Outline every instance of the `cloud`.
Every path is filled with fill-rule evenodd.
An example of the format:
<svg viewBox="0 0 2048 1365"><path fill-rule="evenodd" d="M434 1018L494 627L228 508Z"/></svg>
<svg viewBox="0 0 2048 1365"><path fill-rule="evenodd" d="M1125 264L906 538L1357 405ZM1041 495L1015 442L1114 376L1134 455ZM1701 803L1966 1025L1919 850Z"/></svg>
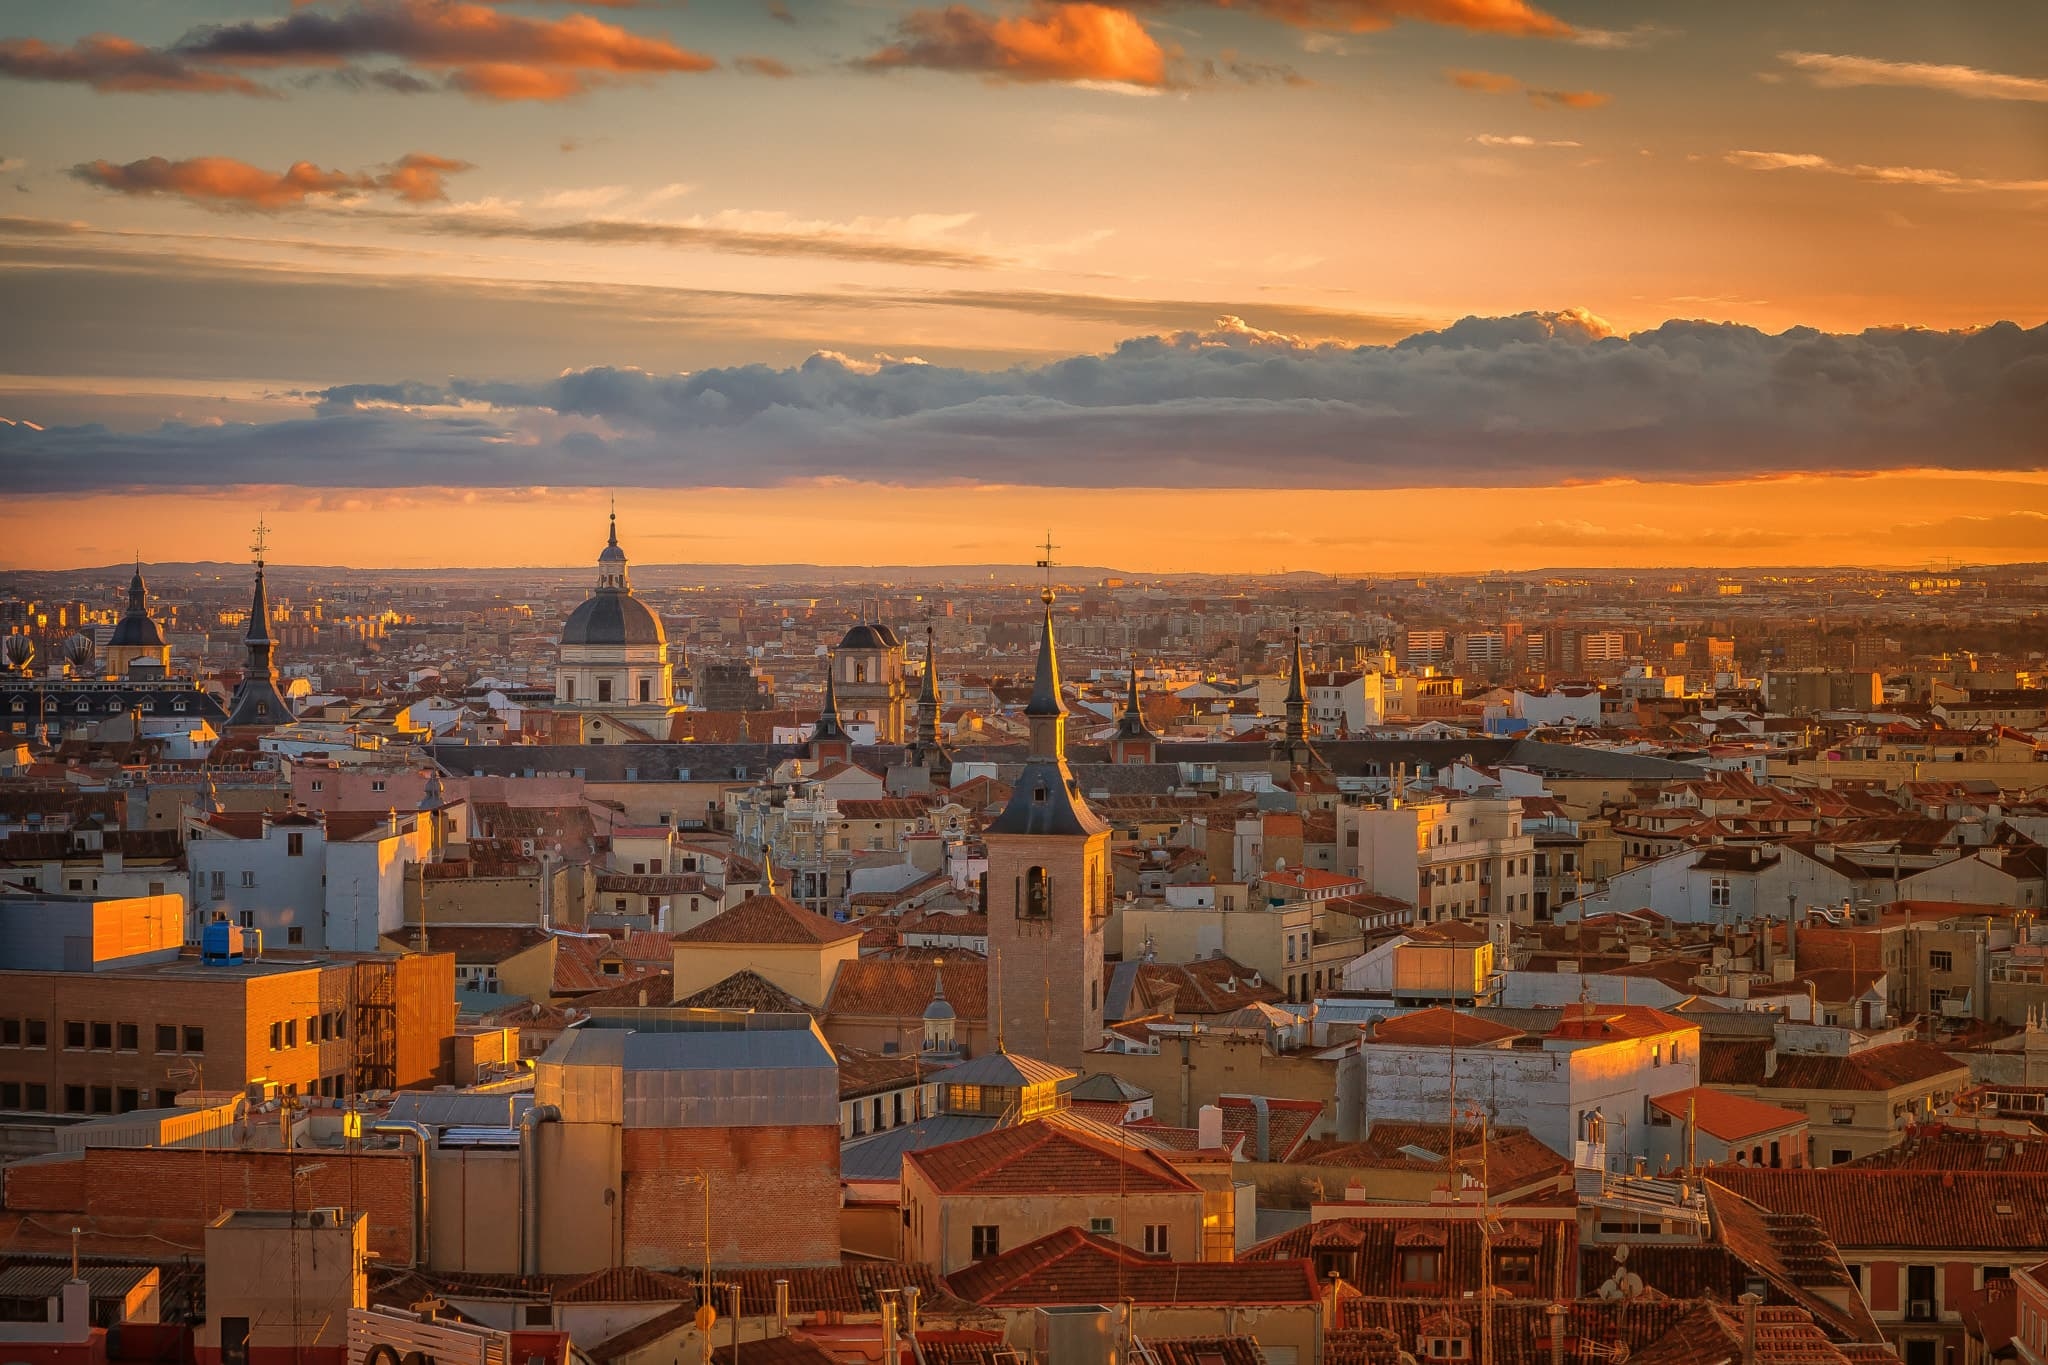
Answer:
<svg viewBox="0 0 2048 1365"><path fill-rule="evenodd" d="M394 216L388 221L422 233L488 240L522 240L611 246L638 245L761 256L806 257L952 269L997 267L1007 263L1000 257L943 239L944 229L965 225L968 215L935 215L889 220L857 220L847 223L799 220L775 213L724 213L677 221L627 218L589 218L555 222L536 221L507 214L460 210L440 214Z"/></svg>
<svg viewBox="0 0 2048 1365"><path fill-rule="evenodd" d="M1497 95L1519 93L1526 95L1534 106L1581 110L1597 108L1609 102L1612 97L1603 93L1591 91L1573 91L1533 87L1514 76L1484 70L1449 68L1442 73L1445 80L1457 88L1477 93Z"/></svg>
<svg viewBox="0 0 2048 1365"><path fill-rule="evenodd" d="M547 20L508 14L473 0L362 0L335 13L302 8L282 18L200 26L164 49L148 49L129 40L100 34L62 50L29 39L0 42L0 75L87 83L97 89L257 94L276 93L248 78L245 71L299 68L341 73L340 80L414 92L432 86L414 67L440 77L446 88L491 101L561 100L617 78L709 71L716 61L662 37L642 35L582 13ZM379 56L407 64L398 70L356 71L352 64Z"/></svg>
<svg viewBox="0 0 2048 1365"><path fill-rule="evenodd" d="M1187 0L1192 3L1253 13L1297 28L1334 31L1363 32L1385 29L1403 21L1422 22L1499 35L1553 38L1575 37L1577 31L1571 25L1524 0Z"/></svg>
<svg viewBox="0 0 2048 1365"><path fill-rule="evenodd" d="M1968 176L1938 168L1837 163L1820 154L1749 150L1733 150L1723 157L1731 165L1755 171L1804 170L1848 177L1871 183L1915 186L1953 192L2014 192L2035 193L2048 191L2048 179L2016 180Z"/></svg>
<svg viewBox="0 0 2048 1365"><path fill-rule="evenodd" d="M337 386L309 396L309 415L276 422L165 426L129 434L86 425L0 431L0 460L14 486L30 492L182 482L199 466L214 480L341 487L522 486L562 482L648 486L751 485L836 476L913 485L968 479L1062 487L1153 485L1349 487L1514 485L1618 478L1714 482L1772 473L1917 468L2037 469L2047 460L2037 436L2048 416L2048 325L1949 332L1889 329L1834 335L1799 327L1775 336L1737 325L1679 321L1624 337L1584 310L1462 320L1387 346L1317 342L1229 317L1205 328L1134 337L1108 351L990 370L819 353L794 366L738 365L662 375L613 365L573 370L544 381L479 378ZM1598 533L1564 526L1540 534L1588 542Z"/></svg>
<svg viewBox="0 0 2048 1365"><path fill-rule="evenodd" d="M1964 515L1931 522L1911 522L1892 527L1885 538L1913 544L1939 546L1963 546L1992 549L2038 550L2048 544L2048 513L2028 510L2015 510L1986 515Z"/></svg>
<svg viewBox="0 0 2048 1365"><path fill-rule="evenodd" d="M975 74L994 82L1100 82L1158 89L1168 83L1168 54L1129 10L1083 1L1033 0L1026 12L1005 17L989 15L965 5L911 11L898 22L893 41L860 61L859 65L874 71L908 67Z"/></svg>
<svg viewBox="0 0 2048 1365"><path fill-rule="evenodd" d="M93 34L67 47L58 47L34 38L0 40L0 75L17 79L84 84L103 93L230 93L248 96L268 96L275 93L239 74L208 69L176 53L153 50L131 40L108 34Z"/></svg>
<svg viewBox="0 0 2048 1365"><path fill-rule="evenodd" d="M772 57L753 55L745 55L735 58L733 64L736 69L746 74L777 79L790 77L795 73L786 63Z"/></svg>
<svg viewBox="0 0 2048 1365"><path fill-rule="evenodd" d="M122 164L99 160L74 166L70 174L81 181L118 193L140 196L165 195L210 208L272 211L302 207L315 198L358 197L381 191L411 205L445 200L444 176L471 168L467 162L414 152L374 172L327 171L309 162L297 162L281 172L272 172L232 158L207 156L174 161L155 156Z"/></svg>
<svg viewBox="0 0 2048 1365"><path fill-rule="evenodd" d="M1967 66L1893 61L1856 56L1800 51L1781 51L1779 59L1804 72L1813 85L1825 88L1865 86L1914 87L1978 99L2048 102L2048 79L2004 74Z"/></svg>
<svg viewBox="0 0 2048 1365"><path fill-rule="evenodd" d="M1531 149L1568 149L1579 148L1582 144L1576 140L1560 139L1539 139L1524 135L1507 135L1481 134L1470 139L1479 145L1496 148Z"/></svg>
<svg viewBox="0 0 2048 1365"><path fill-rule="evenodd" d="M1580 27L1574 30L1569 40L1576 45L1603 50L1624 50L1645 47L1675 35L1676 31L1651 23L1640 23L1626 30L1616 30Z"/></svg>

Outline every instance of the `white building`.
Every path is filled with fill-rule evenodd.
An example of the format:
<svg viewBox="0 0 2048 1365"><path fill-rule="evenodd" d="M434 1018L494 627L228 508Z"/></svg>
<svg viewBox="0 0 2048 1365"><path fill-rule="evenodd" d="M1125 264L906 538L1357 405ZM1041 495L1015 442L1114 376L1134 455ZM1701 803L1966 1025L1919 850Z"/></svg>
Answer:
<svg viewBox="0 0 2048 1365"><path fill-rule="evenodd" d="M221 912L238 925L262 931L264 946L359 952L376 951L380 935L404 929L404 879L411 865L429 858L435 845L435 812L384 815L213 813L188 817L186 835L191 887L186 941L197 943L201 926ZM460 818L444 814L444 836L460 828Z"/></svg>
<svg viewBox="0 0 2048 1365"><path fill-rule="evenodd" d="M1523 1126L1553 1150L1568 1156L1603 1128L1610 1160L1650 1154L1646 1118L1648 1098L1699 1084L1699 1027L1650 1006L1566 1006L1546 1033L1528 1033L1483 1017L1435 1008L1384 1020L1338 1061L1339 1137L1357 1141L1376 1120L1442 1123L1456 1110L1477 1104L1493 1123Z"/></svg>

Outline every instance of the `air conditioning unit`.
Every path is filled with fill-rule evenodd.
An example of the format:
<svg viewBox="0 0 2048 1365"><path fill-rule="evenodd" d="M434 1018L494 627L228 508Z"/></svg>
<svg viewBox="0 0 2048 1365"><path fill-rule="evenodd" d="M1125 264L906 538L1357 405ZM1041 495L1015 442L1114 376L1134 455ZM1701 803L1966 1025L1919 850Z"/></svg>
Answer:
<svg viewBox="0 0 2048 1365"><path fill-rule="evenodd" d="M255 1078L248 1082L245 1091L247 1102L252 1105L258 1105L279 1099L280 1088L278 1083L268 1081L262 1078Z"/></svg>
<svg viewBox="0 0 2048 1365"><path fill-rule="evenodd" d="M338 1206L323 1206L310 1209L308 1213L308 1225L312 1228L337 1228L344 1225L344 1210Z"/></svg>

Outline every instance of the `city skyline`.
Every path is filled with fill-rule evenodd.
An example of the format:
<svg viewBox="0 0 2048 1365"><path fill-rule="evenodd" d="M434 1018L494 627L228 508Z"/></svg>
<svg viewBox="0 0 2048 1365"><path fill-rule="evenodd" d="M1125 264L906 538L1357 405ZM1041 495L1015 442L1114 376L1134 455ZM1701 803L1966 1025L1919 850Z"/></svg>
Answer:
<svg viewBox="0 0 2048 1365"><path fill-rule="evenodd" d="M269 513L289 561L395 567L587 563L600 502L616 492L643 562L951 563L1013 560L1050 523L1073 558L1143 572L1395 571L2027 561L2047 542L2048 290L2033 256L2047 210L2047 18L2024 7L1626 6L1601 0L1328 0L1324 3L534 4L431 0L91 4L18 6L0 26L0 99L10 111L0 292L14 318L0 368L0 468L12 493L6 568L237 557L246 523Z"/></svg>

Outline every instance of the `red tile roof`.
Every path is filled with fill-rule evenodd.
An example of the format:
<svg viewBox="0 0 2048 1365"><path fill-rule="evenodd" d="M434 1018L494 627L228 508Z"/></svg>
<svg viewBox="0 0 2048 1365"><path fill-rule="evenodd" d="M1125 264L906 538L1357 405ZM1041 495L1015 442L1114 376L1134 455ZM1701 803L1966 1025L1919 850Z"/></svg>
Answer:
<svg viewBox="0 0 2048 1365"><path fill-rule="evenodd" d="M1371 1043L1442 1047L1491 1045L1521 1036L1520 1030L1444 1007L1430 1007L1406 1014L1380 1019L1373 1027L1366 1040Z"/></svg>
<svg viewBox="0 0 2048 1365"><path fill-rule="evenodd" d="M2048 1254L2048 1174L1866 1169L1855 1168L1789 1169L1717 1167L1709 1180L1773 1212L1810 1214L1850 1253L1883 1248Z"/></svg>
<svg viewBox="0 0 2048 1365"><path fill-rule="evenodd" d="M1701 1049L1702 1081L1720 1085L1752 1085L1776 1089L1880 1093L1953 1075L1961 1085L1967 1078L1967 1066L1947 1053L1919 1041L1903 1041L1844 1055L1777 1052L1775 1073L1764 1076L1766 1048L1753 1044L1712 1043Z"/></svg>
<svg viewBox="0 0 2048 1365"><path fill-rule="evenodd" d="M935 984L942 975L929 949L920 956L901 958L863 957L840 963L823 1006L826 1016L874 1016L896 1019L920 1019L934 997ZM942 969L945 993L959 1020L979 1023L987 1019L988 963L976 955L970 959L949 954Z"/></svg>
<svg viewBox="0 0 2048 1365"><path fill-rule="evenodd" d="M1142 1305L1225 1305L1260 1306L1310 1304L1320 1301L1313 1266L1306 1259L1276 1260L1252 1264L1225 1262L1176 1262L1139 1253L1124 1244L1068 1227L947 1276L947 1286L956 1297L988 1308L1113 1303L1126 1297Z"/></svg>
<svg viewBox="0 0 2048 1365"><path fill-rule="evenodd" d="M1158 1154L1142 1147L1126 1146L1046 1122L1030 1122L905 1155L905 1165L915 1165L941 1194L1013 1195L1155 1193L1196 1193L1199 1188Z"/></svg>
<svg viewBox="0 0 2048 1365"><path fill-rule="evenodd" d="M1726 1142L1734 1142L1777 1132L1807 1122L1807 1114L1704 1086L1699 1086L1649 1098L1650 1105L1684 1122L1690 1113L1697 1130Z"/></svg>
<svg viewBox="0 0 2048 1365"><path fill-rule="evenodd" d="M752 896L704 923L676 936L676 942L718 944L827 945L841 943L860 937L859 927L841 924L777 895L764 894Z"/></svg>

